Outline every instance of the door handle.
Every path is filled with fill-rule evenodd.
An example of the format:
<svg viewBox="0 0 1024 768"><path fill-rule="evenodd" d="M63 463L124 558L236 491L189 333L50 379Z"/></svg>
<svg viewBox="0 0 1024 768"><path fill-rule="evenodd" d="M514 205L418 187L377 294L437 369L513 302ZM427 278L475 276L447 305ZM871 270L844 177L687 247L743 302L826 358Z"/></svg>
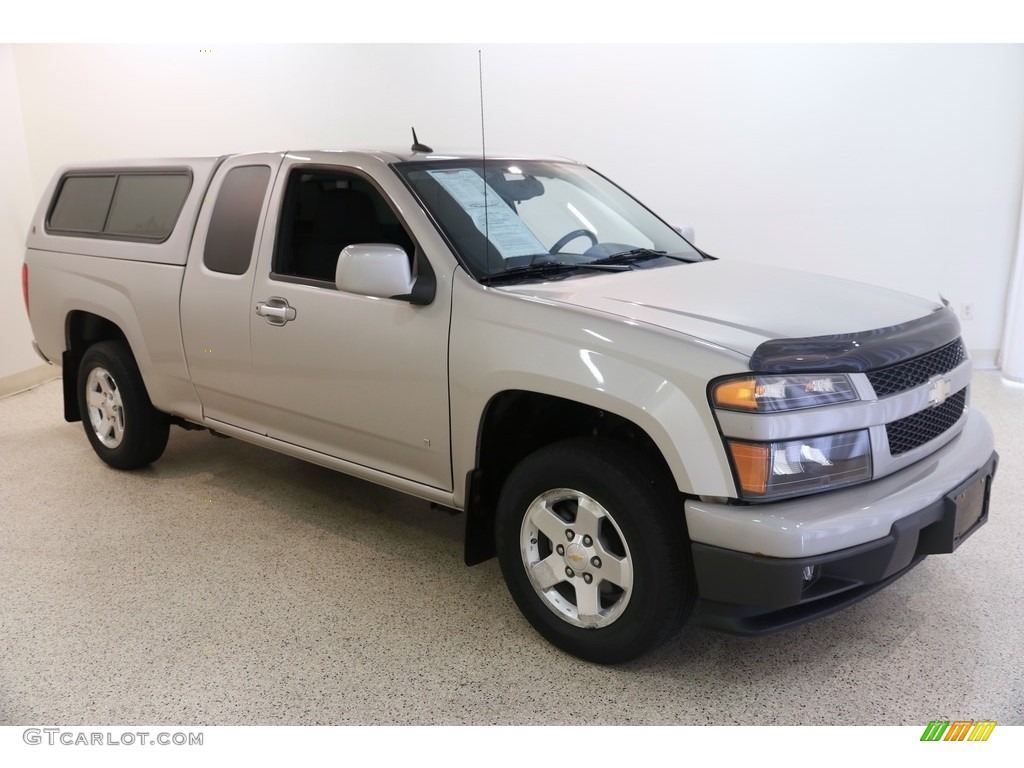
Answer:
<svg viewBox="0 0 1024 768"><path fill-rule="evenodd" d="M269 324L277 326L282 326L289 321L294 320L297 314L295 309L290 307L286 299L279 297L272 297L265 301L261 301L256 304L256 314L265 318Z"/></svg>

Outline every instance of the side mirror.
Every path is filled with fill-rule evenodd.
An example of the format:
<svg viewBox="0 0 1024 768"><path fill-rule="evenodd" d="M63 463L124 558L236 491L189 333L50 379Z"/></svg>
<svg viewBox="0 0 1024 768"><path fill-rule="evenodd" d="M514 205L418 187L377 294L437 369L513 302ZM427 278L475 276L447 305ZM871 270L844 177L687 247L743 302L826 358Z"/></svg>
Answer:
<svg viewBox="0 0 1024 768"><path fill-rule="evenodd" d="M686 225L682 226L672 227L691 244L695 244L695 231L693 225Z"/></svg>
<svg viewBox="0 0 1024 768"><path fill-rule="evenodd" d="M430 303L414 300L415 284L411 274L409 258L403 249L395 245L366 243L347 246L341 252L337 263L335 283L338 290L359 295L407 300L413 303ZM434 296L431 290L430 299Z"/></svg>

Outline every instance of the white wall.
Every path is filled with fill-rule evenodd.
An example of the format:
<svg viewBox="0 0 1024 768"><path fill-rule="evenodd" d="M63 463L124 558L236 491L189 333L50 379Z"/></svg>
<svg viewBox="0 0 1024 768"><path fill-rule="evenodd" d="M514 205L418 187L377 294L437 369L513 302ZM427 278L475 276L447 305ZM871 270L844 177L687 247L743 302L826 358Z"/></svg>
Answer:
<svg viewBox="0 0 1024 768"><path fill-rule="evenodd" d="M1024 384L1024 204L1022 204L1020 227L1018 232L1015 263L1008 282L1006 319L1001 352L998 362L1004 378Z"/></svg>
<svg viewBox="0 0 1024 768"><path fill-rule="evenodd" d="M0 327L0 378L26 370L43 363L30 346L32 338L24 306L21 285L21 271L26 233L36 201L30 182L28 158L13 53L10 45L0 44Z"/></svg>
<svg viewBox="0 0 1024 768"><path fill-rule="evenodd" d="M1024 180L1024 46L550 46L492 45L483 47L488 149L570 155L604 171L671 221L696 225L698 243L717 256L807 269L859 279L972 307L973 319L964 322L966 341L980 362L992 360L999 345ZM59 163L126 156L216 154L253 149L409 145L408 127L415 124L421 140L437 148L479 148L480 122L476 46L241 46L175 46L16 46L15 51L34 192L38 194Z"/></svg>

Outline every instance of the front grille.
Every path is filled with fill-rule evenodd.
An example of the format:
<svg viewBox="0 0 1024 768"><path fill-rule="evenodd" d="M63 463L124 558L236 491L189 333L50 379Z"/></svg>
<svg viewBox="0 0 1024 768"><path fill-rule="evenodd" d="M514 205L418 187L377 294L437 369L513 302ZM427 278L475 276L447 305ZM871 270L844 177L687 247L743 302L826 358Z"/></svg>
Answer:
<svg viewBox="0 0 1024 768"><path fill-rule="evenodd" d="M936 407L931 407L912 415L887 424L886 429L891 456L896 456L911 450L936 438L949 429L960 419L965 409L967 388L966 387L947 399L945 403Z"/></svg>
<svg viewBox="0 0 1024 768"><path fill-rule="evenodd" d="M933 377L950 371L962 363L966 357L964 346L961 338L932 352L902 363L872 371L866 374L874 389L877 397L882 397L910 389L926 382Z"/></svg>

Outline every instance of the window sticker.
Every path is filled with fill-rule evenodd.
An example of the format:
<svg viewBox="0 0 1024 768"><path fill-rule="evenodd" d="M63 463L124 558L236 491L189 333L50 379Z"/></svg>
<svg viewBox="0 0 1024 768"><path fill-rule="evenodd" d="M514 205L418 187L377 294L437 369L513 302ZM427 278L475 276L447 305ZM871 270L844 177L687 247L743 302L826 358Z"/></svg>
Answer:
<svg viewBox="0 0 1024 768"><path fill-rule="evenodd" d="M503 259L548 253L546 249L510 206L502 198L480 175L470 169L449 169L445 170L431 170L426 172L442 186L469 216L479 231L487 236Z"/></svg>

